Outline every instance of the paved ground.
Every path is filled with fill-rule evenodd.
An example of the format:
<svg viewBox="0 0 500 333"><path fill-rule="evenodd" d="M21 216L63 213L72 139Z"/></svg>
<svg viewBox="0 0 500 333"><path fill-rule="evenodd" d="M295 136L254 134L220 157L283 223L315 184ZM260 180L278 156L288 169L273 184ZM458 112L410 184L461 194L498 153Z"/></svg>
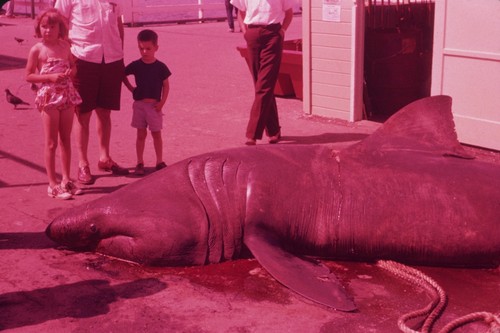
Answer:
<svg viewBox="0 0 500 333"><path fill-rule="evenodd" d="M0 208L0 329L9 332L334 332L396 332L398 315L425 306L430 299L422 289L411 286L389 275L372 265L363 263L328 262L351 292L359 308L358 313L343 313L312 304L279 285L251 258L206 267L153 269L135 266L88 253L76 253L55 248L43 233L50 220L63 211L97 198L136 180L132 177L114 177L96 170L97 148L95 131L91 132L90 153L92 170L98 177L95 185L87 187L84 195L65 203L46 196L47 182L42 159L43 135L38 112L32 106L15 109L0 98ZM244 43L241 34L227 34L226 23L216 23L160 26L153 27L160 35L159 58L167 63L173 72L170 97L165 110L164 134L166 163L170 164L195 154L242 145L249 106L252 99L252 86L247 66L234 48ZM500 271L432 268L421 268L442 285L449 296L449 305L437 328L459 316L476 311L499 311ZM305 116L302 112L302 103L294 99L278 99L285 143L327 144L340 148L363 138L377 128L378 124L366 122L351 124ZM26 18L8 19L2 18L0 22L0 86L32 103L34 96L24 78L23 62L33 42L33 20ZM134 141L135 133L129 125L131 117L131 96L124 90L121 111L113 114L112 155L117 162L131 168L135 165ZM126 28L126 63L138 57L135 37L140 28ZM297 17L290 30L287 39L300 38L301 20ZM146 163L150 168L154 163L152 141L147 142ZM496 153L480 151L481 158L499 161ZM466 332L484 332L483 326L475 326ZM14 37L26 39L21 43L15 42ZM72 164L75 174L77 162L75 157Z"/></svg>

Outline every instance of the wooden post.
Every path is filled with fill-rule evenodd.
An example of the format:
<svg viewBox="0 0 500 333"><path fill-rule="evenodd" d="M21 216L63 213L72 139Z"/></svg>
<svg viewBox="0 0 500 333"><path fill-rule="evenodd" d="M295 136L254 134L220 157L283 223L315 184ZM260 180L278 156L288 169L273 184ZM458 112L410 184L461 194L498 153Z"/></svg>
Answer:
<svg viewBox="0 0 500 333"><path fill-rule="evenodd" d="M200 22L203 22L203 10L201 6L203 5L203 0L198 0L198 5L200 6L198 12L198 17L200 20Z"/></svg>

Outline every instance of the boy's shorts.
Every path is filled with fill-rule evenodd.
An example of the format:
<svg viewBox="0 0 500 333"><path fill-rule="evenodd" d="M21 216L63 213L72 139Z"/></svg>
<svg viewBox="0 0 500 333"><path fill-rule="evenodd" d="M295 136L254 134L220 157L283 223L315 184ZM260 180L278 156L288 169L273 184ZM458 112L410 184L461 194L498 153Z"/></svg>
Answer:
<svg viewBox="0 0 500 333"><path fill-rule="evenodd" d="M131 126L138 129L144 129L149 127L151 132L157 132L162 130L162 126L163 118L162 112L158 112L154 107L155 103L149 102L138 101L134 101L133 106L133 115L132 119Z"/></svg>
<svg viewBox="0 0 500 333"><path fill-rule="evenodd" d="M110 63L96 63L88 62L77 58L76 63L77 73L74 81L74 85L82 98L82 102L79 106L79 112L84 113L89 112L97 108L102 108L110 110L120 110L121 87L124 74L124 64L123 60Z"/></svg>

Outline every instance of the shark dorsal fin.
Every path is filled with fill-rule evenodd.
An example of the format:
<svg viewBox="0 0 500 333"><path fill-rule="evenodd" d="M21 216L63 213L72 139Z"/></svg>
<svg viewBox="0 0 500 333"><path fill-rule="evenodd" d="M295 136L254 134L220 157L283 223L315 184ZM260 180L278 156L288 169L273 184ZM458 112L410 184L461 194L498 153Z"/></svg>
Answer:
<svg viewBox="0 0 500 333"><path fill-rule="evenodd" d="M447 156L452 156L470 159L474 157L467 153L459 143L455 129L451 105L453 100L448 96L440 95L421 99L411 103L401 109L387 120L382 126L370 136L358 144L354 149L358 150L383 152L394 151L415 151L432 153Z"/></svg>

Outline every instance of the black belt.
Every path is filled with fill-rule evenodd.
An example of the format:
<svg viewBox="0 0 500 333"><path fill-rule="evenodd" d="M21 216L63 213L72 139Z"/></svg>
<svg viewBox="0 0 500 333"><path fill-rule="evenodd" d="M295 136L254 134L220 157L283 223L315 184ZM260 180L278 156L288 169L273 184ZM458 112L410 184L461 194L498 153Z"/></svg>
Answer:
<svg viewBox="0 0 500 333"><path fill-rule="evenodd" d="M261 28L272 29L276 28L281 27L281 23L276 23L272 24L266 25L253 24L249 24L247 27L251 29L254 28Z"/></svg>

